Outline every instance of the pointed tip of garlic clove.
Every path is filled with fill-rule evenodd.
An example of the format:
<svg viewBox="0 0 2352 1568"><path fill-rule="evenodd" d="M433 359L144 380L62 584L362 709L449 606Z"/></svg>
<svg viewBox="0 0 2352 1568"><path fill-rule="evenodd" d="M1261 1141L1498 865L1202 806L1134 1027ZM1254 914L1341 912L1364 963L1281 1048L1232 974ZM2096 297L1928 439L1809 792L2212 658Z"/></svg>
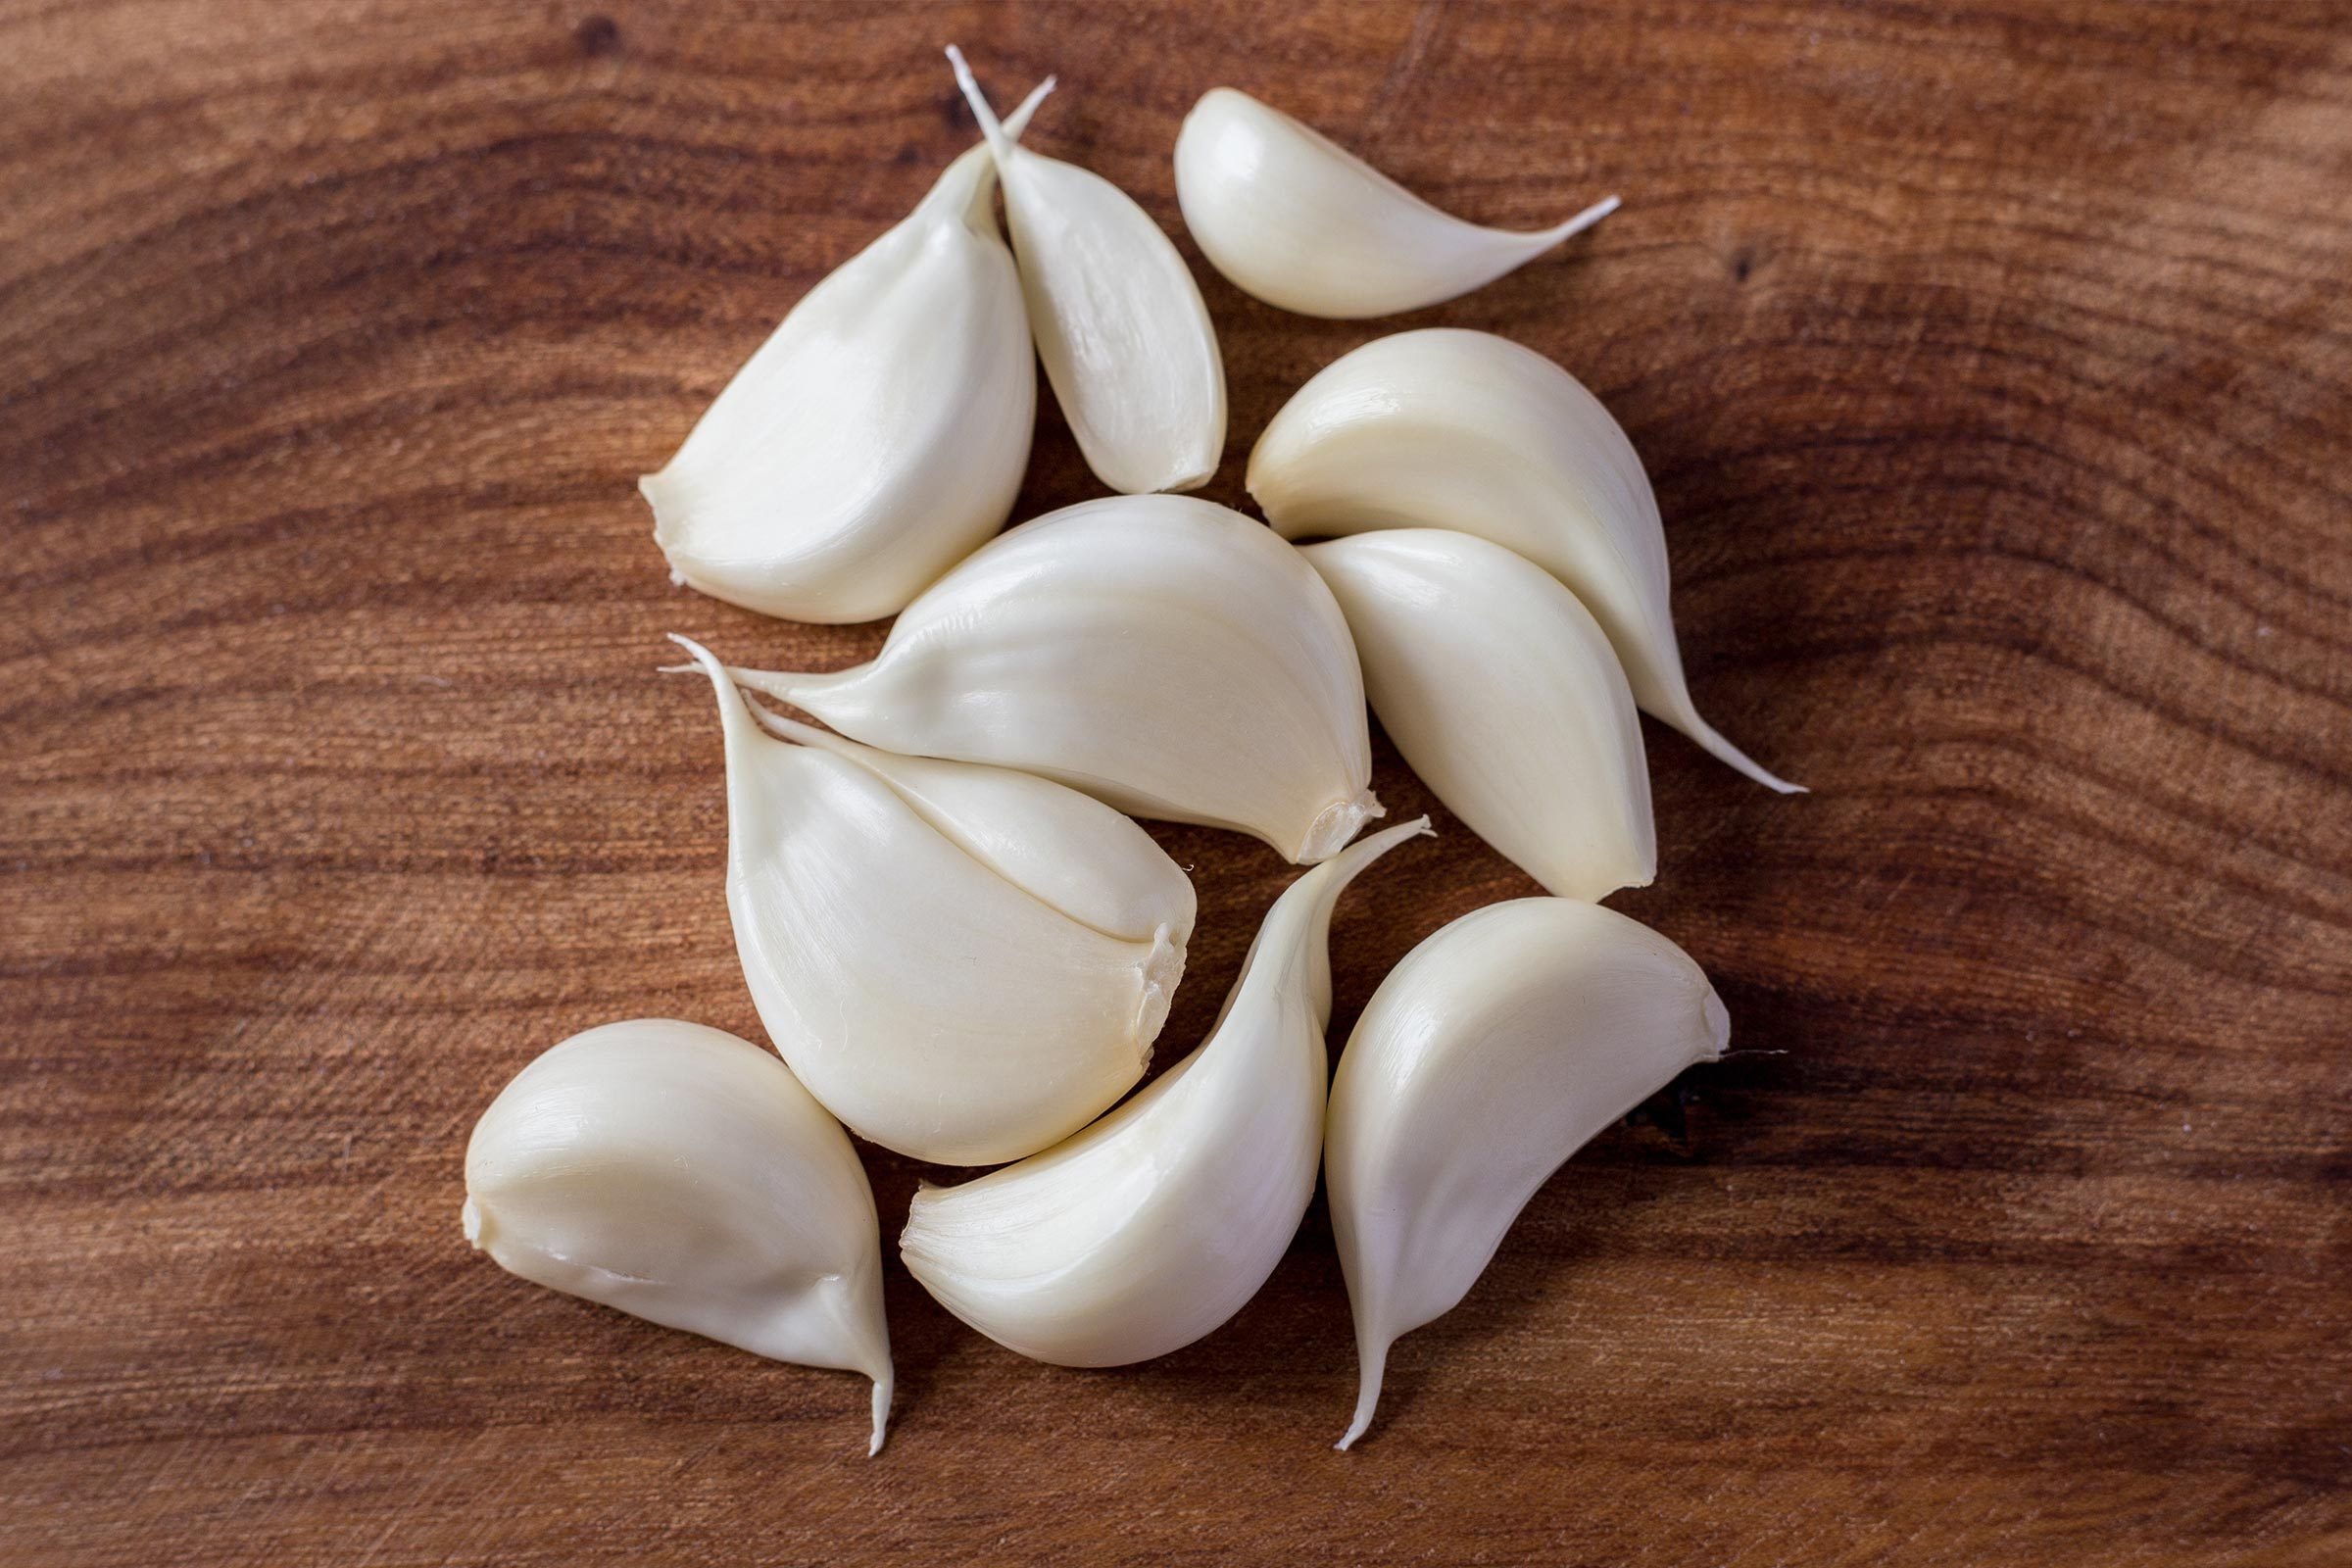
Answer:
<svg viewBox="0 0 2352 1568"><path fill-rule="evenodd" d="M1809 788L1782 778L1756 762L1703 718L1686 702L1687 718L1675 718L1662 715L1671 726L1680 730L1708 754L1749 779L1785 796L1810 794Z"/></svg>
<svg viewBox="0 0 2352 1568"><path fill-rule="evenodd" d="M1348 1450L1368 1430L1375 1416L1385 1378L1385 1362L1393 1342L1383 1340L1375 1342L1359 1342L1359 1388L1357 1400L1349 1426L1333 1447L1340 1451Z"/></svg>
<svg viewBox="0 0 2352 1568"><path fill-rule="evenodd" d="M1547 244L1560 243L1593 226L1620 209L1622 205L1620 197L1612 194L1548 229L1541 231Z"/></svg>
<svg viewBox="0 0 2352 1568"><path fill-rule="evenodd" d="M871 1395L871 1412L872 1424L867 1456L871 1458L879 1454L885 1445L894 1395L895 1375L887 1369L884 1374L873 1379Z"/></svg>

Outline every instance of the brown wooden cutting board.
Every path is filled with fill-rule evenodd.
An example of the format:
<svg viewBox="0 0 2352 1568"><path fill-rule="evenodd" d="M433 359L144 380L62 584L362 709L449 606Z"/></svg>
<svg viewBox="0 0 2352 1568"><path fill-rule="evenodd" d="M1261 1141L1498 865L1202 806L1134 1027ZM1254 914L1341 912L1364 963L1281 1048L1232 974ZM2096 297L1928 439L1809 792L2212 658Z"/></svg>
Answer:
<svg viewBox="0 0 2352 1568"><path fill-rule="evenodd" d="M2352 10L2306 4L861 6L13 0L0 7L0 1561L13 1565L823 1563L2339 1564L2352 1561ZM721 906L722 804L709 692L655 674L672 629L771 667L849 664L880 632L771 623L669 585L635 490L785 308L907 209L974 132L937 50L955 39L1002 101L1059 72L1030 142L1114 178L1180 236L1168 154L1187 106L1226 82L1296 112L1460 213L1531 227L1617 190L1627 207L1588 238L1465 301L1378 324L1289 318L1198 269L1226 352L1234 418L1212 498L1234 504L1252 436L1304 376L1378 332L1440 323L1497 329L1558 359L1619 414L1656 479L1694 692L1725 731L1816 793L1778 800L1650 727L1661 876L1616 904L1688 947L1730 1003L1738 1053L1599 1141L1539 1195L1465 1305L1398 1346L1374 1436L1334 1454L1353 1388L1348 1312L1321 1204L1262 1295L1217 1335L1152 1365L1094 1374L1034 1366L960 1328L890 1263L900 1405L888 1452L867 1462L858 1381L757 1360L526 1286L468 1252L458 1230L463 1139L490 1095L540 1048L600 1020L671 1013L757 1035ZM1335 1042L1392 962L1443 921L1533 886L1439 811L1443 837L1393 856L1340 906ZM1200 887L1202 927L1160 1058L1198 1039L1287 868L1253 841L1160 830ZM1057 414L1046 412L1020 516L1096 494ZM889 1232L925 1171L866 1151ZM1376 787L1403 814L1433 804L1383 745Z"/></svg>

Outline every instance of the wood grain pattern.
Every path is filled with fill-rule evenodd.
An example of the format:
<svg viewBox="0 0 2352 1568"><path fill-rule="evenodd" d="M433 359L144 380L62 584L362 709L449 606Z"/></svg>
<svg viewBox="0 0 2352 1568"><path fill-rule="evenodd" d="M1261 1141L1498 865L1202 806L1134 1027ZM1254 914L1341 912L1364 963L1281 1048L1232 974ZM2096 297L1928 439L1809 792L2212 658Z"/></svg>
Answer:
<svg viewBox="0 0 2352 1568"><path fill-rule="evenodd" d="M0 1559L12 1564L1298 1561L1598 1564L2338 1564L2352 1559L2352 12L2334 4L1895 4L944 6L9 0L0 6L0 651L8 743L0 758ZM1201 273L1226 348L1235 418L1214 498L1239 503L1240 458L1287 391L1346 348L1400 323L1493 327L1566 363L1617 410L1657 479L1695 693L1725 731L1818 793L1781 802L1651 727L1662 875L1618 905L1680 940L1718 978L1743 1051L1599 1143L1543 1192L1462 1308L1398 1346L1374 1438L1335 1455L1353 1383L1347 1316L1321 1205L1264 1294L1220 1334L1159 1364L1109 1374L1034 1367L959 1329L892 1265L900 1414L887 1455L867 1463L855 1379L768 1365L526 1287L468 1254L457 1230L462 1139L496 1087L546 1043L609 1017L668 1012L757 1034L725 936L717 743L705 697L652 673L669 629L779 667L852 662L879 634L772 624L668 586L634 491L782 310L906 208L972 132L936 47L955 38L1002 97L1060 72L1031 142L1115 178L1179 234L1166 157L1185 108L1220 81L1261 92L1474 218L1530 226L1617 189L1629 206L1587 240L1467 300L1393 323L1288 318ZM1450 916L1533 886L1458 829L1384 862L1340 907L1337 1030L1404 949ZM1166 1043L1197 1039L1286 868L1238 837L1164 830L1202 887L1202 928ZM1094 493L1058 416L1048 412L1021 515ZM867 1151L885 1216L903 1213L918 1170ZM1376 785L1407 813L1430 803L1385 751Z"/></svg>

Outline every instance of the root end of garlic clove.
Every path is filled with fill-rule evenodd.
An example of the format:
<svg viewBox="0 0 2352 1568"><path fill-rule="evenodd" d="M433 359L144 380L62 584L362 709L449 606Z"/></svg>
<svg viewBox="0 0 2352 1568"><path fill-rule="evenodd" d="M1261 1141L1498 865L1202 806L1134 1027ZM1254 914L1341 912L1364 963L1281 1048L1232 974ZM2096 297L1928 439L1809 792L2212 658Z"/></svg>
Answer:
<svg viewBox="0 0 2352 1568"><path fill-rule="evenodd" d="M1731 1021L1727 1006L1713 989L1709 988L1702 999L1701 1009L1706 1031L1713 1044L1712 1059L1720 1058L1728 1047L1731 1031Z"/></svg>
<svg viewBox="0 0 2352 1568"><path fill-rule="evenodd" d="M1143 1071L1149 1068L1154 1043L1164 1025L1186 966L1186 948L1174 940L1170 926L1163 923L1154 931L1152 948L1142 966L1143 987L1136 1012L1134 1031Z"/></svg>
<svg viewBox="0 0 2352 1568"><path fill-rule="evenodd" d="M1297 863L1311 864L1328 859L1349 844L1368 821L1386 816L1386 809L1368 787L1349 800L1332 804L1319 813L1293 858Z"/></svg>

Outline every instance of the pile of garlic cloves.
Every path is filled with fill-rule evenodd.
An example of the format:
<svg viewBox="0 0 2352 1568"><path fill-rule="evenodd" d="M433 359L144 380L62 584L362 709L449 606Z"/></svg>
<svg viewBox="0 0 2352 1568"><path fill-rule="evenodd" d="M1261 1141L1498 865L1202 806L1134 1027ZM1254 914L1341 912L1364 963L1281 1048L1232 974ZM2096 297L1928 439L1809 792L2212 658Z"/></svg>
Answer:
<svg viewBox="0 0 2352 1568"><path fill-rule="evenodd" d="M1568 1155L1729 1040L1729 1015L1699 966L1669 940L1598 903L1657 875L1642 711L1760 784L1793 793L1700 717L1682 670L1660 514L1639 456L1601 402L1551 360L1492 334L1435 327L1372 338L1314 375L1259 433L1244 480L1264 520L1190 495L1218 469L1228 415L1215 326L1184 256L1140 204L1099 174L1022 144L1051 77L1001 122L958 50L952 73L982 132L906 218L805 295L642 489L675 581L758 613L822 623L896 618L875 659L839 671L768 669L677 636L683 673L715 698L728 825L722 902L768 1050L698 1023L646 1018L586 1029L528 1063L484 1111L466 1153L465 1237L520 1278L773 1358L871 1379L870 1453L883 1446L893 1388L876 1204L849 1134L928 1163L997 1169L916 1194L899 1245L907 1274L955 1317L1021 1355L1067 1366L1116 1366L1169 1353L1224 1325L1273 1273L1323 1177L1354 1325L1360 1379L1346 1448L1371 1426L1391 1347L1464 1298L1524 1204ZM1246 294L1301 315L1357 319L1439 304L1519 268L1616 210L1614 196L1534 233L1483 228L1443 213L1270 105L1219 87L1193 109L1174 147L1174 193L1204 257ZM1375 829L1370 717L1444 806L1544 892L1470 911L1427 936L1377 987L1332 1071L1330 922L1344 892L1431 828L1427 817ZM1146 1083L1199 914L1193 883L1134 817L1202 824L1253 837L1303 870L1273 903L1207 1036ZM1040 362L1086 465L1110 494L1004 528L1030 458Z"/></svg>

